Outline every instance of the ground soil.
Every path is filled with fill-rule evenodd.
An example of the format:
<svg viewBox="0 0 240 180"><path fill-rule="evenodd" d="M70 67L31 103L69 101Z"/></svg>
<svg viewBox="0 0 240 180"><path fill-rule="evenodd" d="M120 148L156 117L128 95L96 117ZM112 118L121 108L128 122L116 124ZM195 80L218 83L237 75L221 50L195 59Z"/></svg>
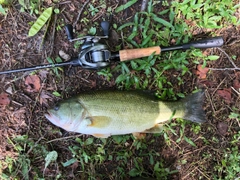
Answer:
<svg viewBox="0 0 240 180"><path fill-rule="evenodd" d="M1 100L0 115L0 160L6 161L6 157L14 158L18 156L16 149L10 141L11 138L20 135L26 135L36 143L43 142L46 146L46 142L66 136L77 135L60 130L45 119L44 114L48 108L53 106L59 99L67 98L81 92L86 91L100 89L116 89L115 80L119 73L115 73L110 79L97 74L97 71L86 70L78 67L73 68L65 67L63 72L59 72L61 77L56 77L55 73L48 69L37 71L36 75L33 80L27 80L29 72L14 73L6 75L0 75L0 93L5 101ZM175 92L191 92L195 86L206 88L206 100L204 108L207 115L207 123L202 125L201 135L206 138L217 137L218 141L210 145L206 146L201 139L194 141L201 148L195 149L187 143L182 143L175 146L168 146L162 143L165 140L161 137L156 138L156 147L151 147L152 149L160 152L165 161L165 166L175 169L179 158L184 159L191 163L187 163L178 168L179 172L170 176L169 179L189 179L200 176L202 166L206 169L206 177L211 177L212 167L213 162L207 161L199 165L199 169L193 168L193 165L198 163L198 157L204 153L216 153L216 149L223 149L228 145L227 141L230 139L233 133L239 130L239 124L228 117L233 107L239 108L239 89L240 75L238 67L240 67L240 43L239 39L240 35L240 29L233 26L214 31L216 34L223 36L225 43L222 49L225 53L218 49L205 50L207 54L212 54L221 56L219 60L208 63L208 67L222 69L220 70L213 70L208 73L207 78L201 78L194 76L189 78L185 77L186 82L182 87L174 86ZM28 37L29 22L36 20L35 15L30 15L28 11L24 12L19 12L19 5L15 4L9 8L9 13L5 17L0 14L0 70L16 69L48 63L47 57L56 58L61 50L73 57L77 56L78 52L68 40L63 27L56 31L52 30L58 25L75 22L80 8L85 1L84 0L78 1L73 0L58 4L58 7L62 13L54 16L43 44L42 43L43 31L33 37ZM49 149L55 149L62 156L57 160L64 163L71 153L66 151L66 147L74 144L74 140L70 141L55 141L48 145ZM131 20L134 15L140 8L140 2L129 9L122 12L120 16L113 16L113 22L119 25ZM87 16L90 20L89 24L102 21L105 17L106 12L101 10L93 17ZM108 42L112 48L120 44L119 40L120 34L116 34L111 36ZM99 168L99 173L104 173L113 171L114 167L114 163L109 163L103 168ZM187 125L185 133L187 137L196 138L200 138L189 130L191 126ZM75 30L82 33L86 27L81 23L77 23ZM44 169L44 162L35 160L33 166ZM230 60L234 55L236 70L222 70L225 68L232 68L233 65ZM47 174L49 179L54 176L55 170L53 168L48 170ZM108 6L113 8L119 4L114 1L108 1ZM170 81L175 82L171 72L167 75ZM57 97L52 94L56 90L62 97ZM171 140L176 141L178 137L172 135ZM184 150L184 153L179 157L178 155L180 150ZM195 72L197 66L192 66L192 72ZM47 6L52 3L49 1L42 6ZM28 149L27 153L31 156L32 150ZM146 137L150 139L154 138L150 135ZM145 168L148 169L148 164L145 164ZM81 18L88 15L83 14ZM60 170L66 173L67 170ZM2 171L6 168L2 166ZM110 33L116 33L114 30Z"/></svg>

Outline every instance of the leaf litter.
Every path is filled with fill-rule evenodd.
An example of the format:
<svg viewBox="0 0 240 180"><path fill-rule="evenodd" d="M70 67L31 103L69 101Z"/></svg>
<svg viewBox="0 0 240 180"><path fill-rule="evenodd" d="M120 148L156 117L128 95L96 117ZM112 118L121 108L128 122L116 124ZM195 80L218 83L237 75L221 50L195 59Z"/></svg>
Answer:
<svg viewBox="0 0 240 180"><path fill-rule="evenodd" d="M226 103L230 104L232 101L232 97L231 92L232 94L232 89L230 88L225 88L221 90L217 90L217 94L224 99Z"/></svg>
<svg viewBox="0 0 240 180"><path fill-rule="evenodd" d="M39 92L40 88L41 88L41 84L40 79L37 75L30 75L26 77L25 82L26 87L26 91L31 92Z"/></svg>
<svg viewBox="0 0 240 180"><path fill-rule="evenodd" d="M205 67L202 66L204 65L199 64L197 67L196 74L199 78L200 79L206 79L208 71L209 71L209 68Z"/></svg>
<svg viewBox="0 0 240 180"><path fill-rule="evenodd" d="M9 105L10 103L10 99L7 93L1 93L0 96L0 105Z"/></svg>

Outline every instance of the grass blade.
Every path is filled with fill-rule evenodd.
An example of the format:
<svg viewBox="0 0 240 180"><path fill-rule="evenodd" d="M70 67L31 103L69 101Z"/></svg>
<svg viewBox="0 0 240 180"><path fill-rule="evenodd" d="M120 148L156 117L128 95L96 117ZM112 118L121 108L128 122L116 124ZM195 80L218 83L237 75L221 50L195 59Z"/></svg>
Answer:
<svg viewBox="0 0 240 180"><path fill-rule="evenodd" d="M127 3L122 5L117 8L116 8L115 12L118 13L126 9L131 6L137 2L137 0L132 0L128 2Z"/></svg>

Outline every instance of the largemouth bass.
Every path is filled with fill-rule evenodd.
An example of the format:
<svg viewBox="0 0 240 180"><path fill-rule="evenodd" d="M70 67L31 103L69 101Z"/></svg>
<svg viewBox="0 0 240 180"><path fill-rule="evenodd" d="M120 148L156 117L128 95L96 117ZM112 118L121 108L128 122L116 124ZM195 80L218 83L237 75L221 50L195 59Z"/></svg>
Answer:
<svg viewBox="0 0 240 180"><path fill-rule="evenodd" d="M159 133L164 122L168 121L172 118L181 118L195 122L201 123L205 121L205 114L202 108L203 93L199 92L191 95L186 98L179 101L167 102L158 100L156 97L145 92L133 91L96 91L92 92L87 92L63 101L58 104L52 109L48 110L48 113L44 116L55 125L60 127L68 131L92 135L96 137L100 137L105 138L112 135L116 135L134 133Z"/></svg>

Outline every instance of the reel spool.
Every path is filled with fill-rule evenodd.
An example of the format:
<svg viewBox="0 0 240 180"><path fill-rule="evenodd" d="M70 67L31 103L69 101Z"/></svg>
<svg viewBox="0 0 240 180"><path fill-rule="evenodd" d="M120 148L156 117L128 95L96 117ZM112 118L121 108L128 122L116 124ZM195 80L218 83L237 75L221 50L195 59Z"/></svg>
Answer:
<svg viewBox="0 0 240 180"><path fill-rule="evenodd" d="M101 23L101 28L102 26L104 36L86 36L79 38L73 38L73 26L69 24L65 26L66 33L69 41L71 42L76 41L83 41L83 45L81 47L80 52L77 59L78 63L76 63L84 68L91 69L98 69L106 67L110 64L111 54L111 53L106 45L99 42L101 39L105 39L108 38L109 30L109 22L105 21L104 21L102 22Z"/></svg>

